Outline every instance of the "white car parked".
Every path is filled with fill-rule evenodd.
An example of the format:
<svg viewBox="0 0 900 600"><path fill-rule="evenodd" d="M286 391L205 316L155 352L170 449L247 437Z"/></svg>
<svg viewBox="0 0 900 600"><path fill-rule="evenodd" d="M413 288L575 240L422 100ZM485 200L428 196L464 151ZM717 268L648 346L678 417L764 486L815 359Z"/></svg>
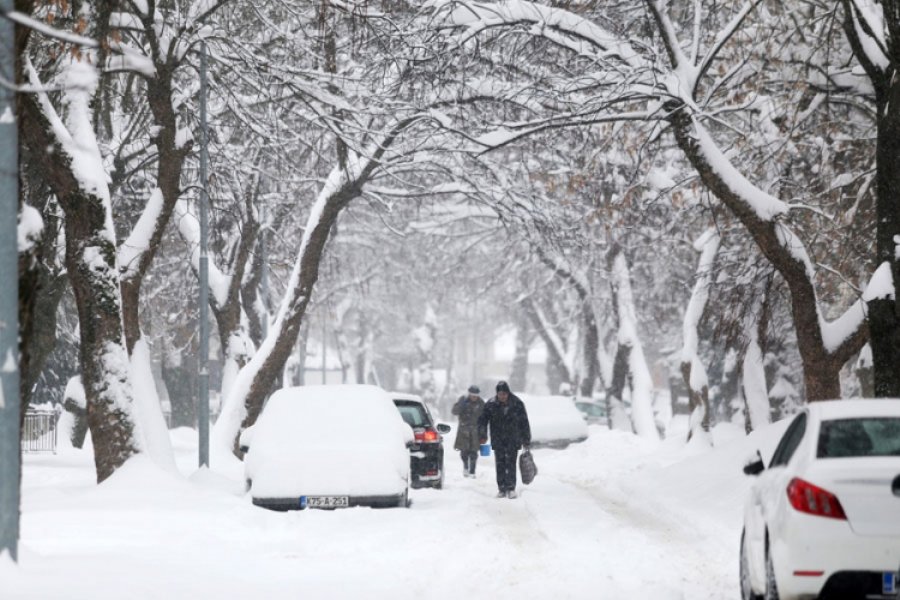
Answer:
<svg viewBox="0 0 900 600"><path fill-rule="evenodd" d="M536 448L545 447L561 449L566 447L570 444L585 441L588 436L588 427L582 415L570 397L560 396L542 396L522 393L518 395L525 405L531 430L531 446Z"/></svg>
<svg viewBox="0 0 900 600"><path fill-rule="evenodd" d="M758 475L746 503L740 553L740 581L743 600L758 598L790 600L811 599L898 599L900 560L900 399L844 400L812 403L789 424L766 469L760 455L744 467L745 474Z"/></svg>
<svg viewBox="0 0 900 600"><path fill-rule="evenodd" d="M410 458L408 446L414 442L413 430L403 421L389 394L379 387L368 385L318 385L280 389L271 396L253 427L241 439L241 445L248 450L243 462L253 504L273 509L336 508L360 505L387 507L408 505Z"/></svg>

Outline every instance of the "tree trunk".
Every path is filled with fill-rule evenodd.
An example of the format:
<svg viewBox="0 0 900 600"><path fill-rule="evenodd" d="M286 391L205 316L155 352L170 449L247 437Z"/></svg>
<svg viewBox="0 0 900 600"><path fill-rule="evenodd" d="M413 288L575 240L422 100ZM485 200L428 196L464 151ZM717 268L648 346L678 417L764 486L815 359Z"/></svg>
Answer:
<svg viewBox="0 0 900 600"><path fill-rule="evenodd" d="M606 391L606 406L609 429L622 429L633 430L626 413L623 399L624 391L628 378L631 351L631 347L624 343L620 343L617 348L613 363L612 376L610 386Z"/></svg>
<svg viewBox="0 0 900 600"><path fill-rule="evenodd" d="M876 250L877 264L889 263L894 287L894 297L873 299L868 302L868 314L874 376L874 397L900 397L900 312L897 290L900 283L900 261L897 256L898 243L897 238L900 234L900 150L900 82L895 74L885 85L877 103L876 194Z"/></svg>
<svg viewBox="0 0 900 600"><path fill-rule="evenodd" d="M621 247L614 244L608 255L616 318L618 328L617 339L620 347L627 347L626 357L628 381L631 393L631 421L635 432L642 437L658 439L660 429L666 425L658 423L655 415L652 385L652 378L646 363L637 329L637 321L628 262ZM614 366L613 380L617 377ZM621 398L621 390L616 397ZM617 356L616 361L622 360Z"/></svg>
<svg viewBox="0 0 900 600"><path fill-rule="evenodd" d="M582 397L591 398L597 381L600 376L599 362L598 358L600 350L600 336L595 313L591 301L591 295L588 282L585 278L577 276L573 271L566 267L549 254L538 249L540 260L552 270L556 276L572 285L575 290L581 304L582 328L582 370L583 377L579 383L579 392Z"/></svg>
<svg viewBox="0 0 900 600"><path fill-rule="evenodd" d="M883 0L884 29L876 32L861 26L855 4L849 0L843 0L844 10L843 28L854 54L869 77L875 91L876 145L876 265L890 264L893 297L879 297L867 301L870 339L874 376L874 395L881 397L900 397L900 296L900 260L897 255L897 237L900 233L900 165L896 159L900 154L900 87L896 67L900 58L900 49L896 42L900 35L900 2L893 0ZM872 38L880 36L889 41L885 45L872 43ZM886 60L882 63L872 55L883 53Z"/></svg>
<svg viewBox="0 0 900 600"><path fill-rule="evenodd" d="M20 257L19 302L21 397L22 408L20 416L23 420L25 412L30 403L33 390L48 358L56 346L57 334L57 312L59 304L68 285L67 277L62 273L52 271L45 262L47 255L42 251L43 259L36 260L33 268L25 267Z"/></svg>
<svg viewBox="0 0 900 600"><path fill-rule="evenodd" d="M683 362L680 367L683 379L688 390L689 398L689 416L691 427L690 425L687 438L689 442L695 434L695 425L705 432L709 432L710 426L709 390L707 385L702 385L699 389L695 389L691 382L692 364L689 362Z"/></svg>
<svg viewBox="0 0 900 600"><path fill-rule="evenodd" d="M538 334L544 342L547 352L547 362L546 366L548 386L552 395L560 393L561 388L565 387L565 394L573 393L571 386L571 376L563 354L564 350L561 346L562 340L556 332L550 330L550 325L542 316L532 297L525 297L521 302L524 311Z"/></svg>
<svg viewBox="0 0 900 600"><path fill-rule="evenodd" d="M826 348L820 323L820 314L813 282L810 278L810 265L797 256L805 251L799 241L785 225L773 218L764 219L743 195L743 191L734 187L714 166L699 138L705 134L695 122L695 117L685 106L672 104L669 118L678 144L707 187L740 220L766 258L780 274L789 287L793 320L803 367L806 396L809 401L840 398L840 369L865 343L867 332L864 321L860 324L834 348Z"/></svg>
<svg viewBox="0 0 900 600"><path fill-rule="evenodd" d="M592 398L594 389L599 377L599 365L598 361L599 343L599 334L595 314L593 308L590 304L590 298L586 295L581 297L583 326L584 335L583 340L583 353L584 377L580 383L580 396L587 398Z"/></svg>
<svg viewBox="0 0 900 600"><path fill-rule="evenodd" d="M65 259L68 274L75 296L78 310L81 340L80 351L82 378L88 405L87 411L94 448L97 479L102 482L139 450L135 438L135 428L128 356L123 337L121 301L115 240L108 197L82 189L80 179L75 175L72 158L52 134L53 129L34 96L24 99L25 143L29 144L32 152L52 147L55 160L47 161L49 182L65 213L66 252Z"/></svg>
<svg viewBox="0 0 900 600"><path fill-rule="evenodd" d="M516 335L515 352L511 366L509 378L510 389L524 391L526 388L528 364L528 355L532 339L532 335L527 317L523 314L523 310L518 310L516 316Z"/></svg>
<svg viewBox="0 0 900 600"><path fill-rule="evenodd" d="M170 365L165 355L162 364L162 377L168 391L171 408L171 427L195 427L197 423L196 398L197 383L195 353L191 353L191 357L182 355L180 363L176 365Z"/></svg>
<svg viewBox="0 0 900 600"><path fill-rule="evenodd" d="M707 307L714 263L720 242L717 229L711 228L698 238L693 247L701 253L696 271L696 281L685 313L683 327L683 342L681 372L688 391L689 403L690 426L688 434L688 440L699 433L698 429L708 433L710 424L709 397L708 381L706 369L699 356L700 323Z"/></svg>

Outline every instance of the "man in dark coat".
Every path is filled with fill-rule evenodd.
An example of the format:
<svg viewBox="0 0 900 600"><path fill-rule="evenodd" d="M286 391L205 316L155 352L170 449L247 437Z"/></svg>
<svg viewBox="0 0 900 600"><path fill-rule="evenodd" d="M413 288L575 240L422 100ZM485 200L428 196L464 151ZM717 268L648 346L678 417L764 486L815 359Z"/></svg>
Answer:
<svg viewBox="0 0 900 600"><path fill-rule="evenodd" d="M515 490L517 481L517 459L519 449L523 447L527 450L531 442L530 424L524 404L518 397L511 393L508 384L504 381L499 381L496 387L496 395L487 402L478 422L481 444L487 440L489 427L491 443L495 457L497 482L499 491L498 497L516 498Z"/></svg>
<svg viewBox="0 0 900 600"><path fill-rule="evenodd" d="M454 448L459 450L464 466L464 476L474 478L480 443L478 420L481 415L485 405L484 401L480 396L480 389L472 384L468 389L468 395L461 396L451 410L452 414L459 417L457 431Z"/></svg>

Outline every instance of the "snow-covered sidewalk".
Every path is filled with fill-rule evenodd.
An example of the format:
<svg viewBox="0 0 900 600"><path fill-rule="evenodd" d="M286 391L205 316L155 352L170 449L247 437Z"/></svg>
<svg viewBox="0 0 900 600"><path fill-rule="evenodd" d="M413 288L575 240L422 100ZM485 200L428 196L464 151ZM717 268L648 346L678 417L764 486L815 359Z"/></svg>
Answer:
<svg viewBox="0 0 900 600"><path fill-rule="evenodd" d="M683 444L683 422L663 443L650 443L632 435L592 426L588 441L562 450L536 450L535 456L540 472L532 486L519 486L519 499L496 499L492 459L480 459L478 479L464 479L457 455L446 442L447 477L444 490L412 490L412 509L358 509L277 513L253 507L243 493L239 475L196 470L195 432L174 430L173 441L183 477L157 469L145 459L134 460L101 486L95 486L92 459L89 452L69 450L54 456L25 456L20 563L0 562L0 597L7 599L167 599L276 597L396 599L469 597L498 599L549 598L621 599L626 598L716 599L737 598L737 551L744 494L749 483L740 472L744 459L760 444L768 453L783 426L779 424L749 438L730 426L715 430L716 450L704 451Z"/></svg>

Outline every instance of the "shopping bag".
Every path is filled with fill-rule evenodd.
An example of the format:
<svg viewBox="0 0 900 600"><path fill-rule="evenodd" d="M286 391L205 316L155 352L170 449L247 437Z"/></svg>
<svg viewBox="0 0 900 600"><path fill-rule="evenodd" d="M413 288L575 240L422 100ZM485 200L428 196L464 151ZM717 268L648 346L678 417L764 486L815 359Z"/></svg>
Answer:
<svg viewBox="0 0 900 600"><path fill-rule="evenodd" d="M519 457L519 468L521 475L522 482L527 485L533 481L538 471L532 455L529 450L525 450Z"/></svg>

